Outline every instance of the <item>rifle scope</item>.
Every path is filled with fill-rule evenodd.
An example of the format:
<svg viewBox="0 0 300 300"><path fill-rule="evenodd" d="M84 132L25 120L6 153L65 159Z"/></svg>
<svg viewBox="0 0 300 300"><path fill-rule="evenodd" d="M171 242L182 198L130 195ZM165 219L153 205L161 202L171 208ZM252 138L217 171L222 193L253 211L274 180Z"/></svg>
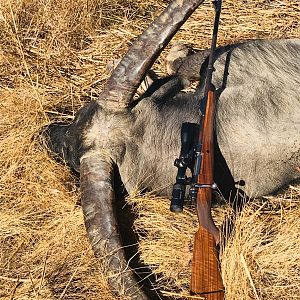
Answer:
<svg viewBox="0 0 300 300"><path fill-rule="evenodd" d="M187 167L193 172L194 159L195 159L194 151L196 140L195 142L195 137L197 137L198 129L199 128L198 124L186 122L182 124L181 131L181 148L179 158L175 159L174 164L178 169L176 178L176 182L173 186L171 204L169 209L173 212L182 212L183 210L184 201L185 197L186 185L190 185L191 179L186 176Z"/></svg>

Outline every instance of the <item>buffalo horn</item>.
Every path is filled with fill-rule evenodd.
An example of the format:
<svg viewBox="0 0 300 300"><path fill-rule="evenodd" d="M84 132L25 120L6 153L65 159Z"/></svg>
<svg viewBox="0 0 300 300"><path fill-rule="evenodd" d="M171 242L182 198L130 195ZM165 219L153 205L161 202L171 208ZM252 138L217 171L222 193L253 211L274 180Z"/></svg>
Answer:
<svg viewBox="0 0 300 300"><path fill-rule="evenodd" d="M99 104L106 109L116 111L126 109L130 104L137 89L147 73L159 55L167 45L174 35L195 10L204 0L173 0L168 6L149 26L143 34L134 42L113 72L107 82L102 93L99 98Z"/></svg>
<svg viewBox="0 0 300 300"><path fill-rule="evenodd" d="M148 299L140 289L132 272L126 262L116 221L114 209L114 203L115 199L113 190L112 173L113 165L111 160L103 155L92 153L88 153L81 158L80 171L81 202L85 220L85 224L89 239L93 248L95 255L101 258L106 272L110 286L118 296L127 295L131 295L131 299Z"/></svg>

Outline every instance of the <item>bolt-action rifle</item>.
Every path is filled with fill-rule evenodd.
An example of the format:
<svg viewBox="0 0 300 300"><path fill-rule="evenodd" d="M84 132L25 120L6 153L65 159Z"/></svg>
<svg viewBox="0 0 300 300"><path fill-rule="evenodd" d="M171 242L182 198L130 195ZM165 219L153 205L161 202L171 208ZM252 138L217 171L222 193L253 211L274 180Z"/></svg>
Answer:
<svg viewBox="0 0 300 300"><path fill-rule="evenodd" d="M170 210L174 212L181 212L183 208L186 186L190 184L189 196L191 201L195 201L199 223L199 228L195 235L193 253L191 286L190 289L192 294L199 294L207 300L224 300L224 288L220 272L218 253L217 249L220 241L220 234L212 218L211 211L211 205L213 190L217 188L213 180L214 158L214 127L215 101L216 97L215 92L215 88L212 82L213 66L215 58L216 43L221 9L222 0L213 1L216 14L214 24L211 48L206 77L204 96L200 103L201 119L200 124L188 123L183 123L181 130L181 149L179 158L175 160L174 164L178 169L175 185L174 183ZM189 178L185 175L188 167L192 173L192 177Z"/></svg>

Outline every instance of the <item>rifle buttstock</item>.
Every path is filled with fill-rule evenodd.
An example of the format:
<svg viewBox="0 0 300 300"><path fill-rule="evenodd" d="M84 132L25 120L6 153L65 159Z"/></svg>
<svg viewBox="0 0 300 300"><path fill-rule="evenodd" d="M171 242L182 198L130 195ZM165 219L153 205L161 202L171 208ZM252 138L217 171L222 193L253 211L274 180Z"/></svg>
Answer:
<svg viewBox="0 0 300 300"><path fill-rule="evenodd" d="M208 230L201 226L195 235L193 257L192 266L191 289L192 294L199 294L206 300L224 300L224 287L221 276L217 249L214 237Z"/></svg>

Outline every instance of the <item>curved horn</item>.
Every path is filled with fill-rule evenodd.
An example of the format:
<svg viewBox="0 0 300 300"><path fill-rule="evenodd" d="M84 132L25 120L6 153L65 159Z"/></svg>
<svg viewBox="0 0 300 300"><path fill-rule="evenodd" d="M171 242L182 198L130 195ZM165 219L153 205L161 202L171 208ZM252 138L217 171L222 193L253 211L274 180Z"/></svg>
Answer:
<svg viewBox="0 0 300 300"><path fill-rule="evenodd" d="M110 286L118 296L130 295L132 299L139 300L148 299L146 295L140 290L138 285L131 270L127 264L125 259L121 241L117 226L114 210L114 195L112 183L112 162L109 158L93 153L88 153L81 158L80 173L81 201L85 219L85 223L88 235L93 249L96 256L102 257Z"/></svg>
<svg viewBox="0 0 300 300"><path fill-rule="evenodd" d="M100 105L109 110L122 110L127 108L130 104L136 91L147 72L151 67L156 59L166 46L174 35L189 17L204 0L174 0L168 6L149 26L143 34L135 41L109 78L99 99Z"/></svg>

